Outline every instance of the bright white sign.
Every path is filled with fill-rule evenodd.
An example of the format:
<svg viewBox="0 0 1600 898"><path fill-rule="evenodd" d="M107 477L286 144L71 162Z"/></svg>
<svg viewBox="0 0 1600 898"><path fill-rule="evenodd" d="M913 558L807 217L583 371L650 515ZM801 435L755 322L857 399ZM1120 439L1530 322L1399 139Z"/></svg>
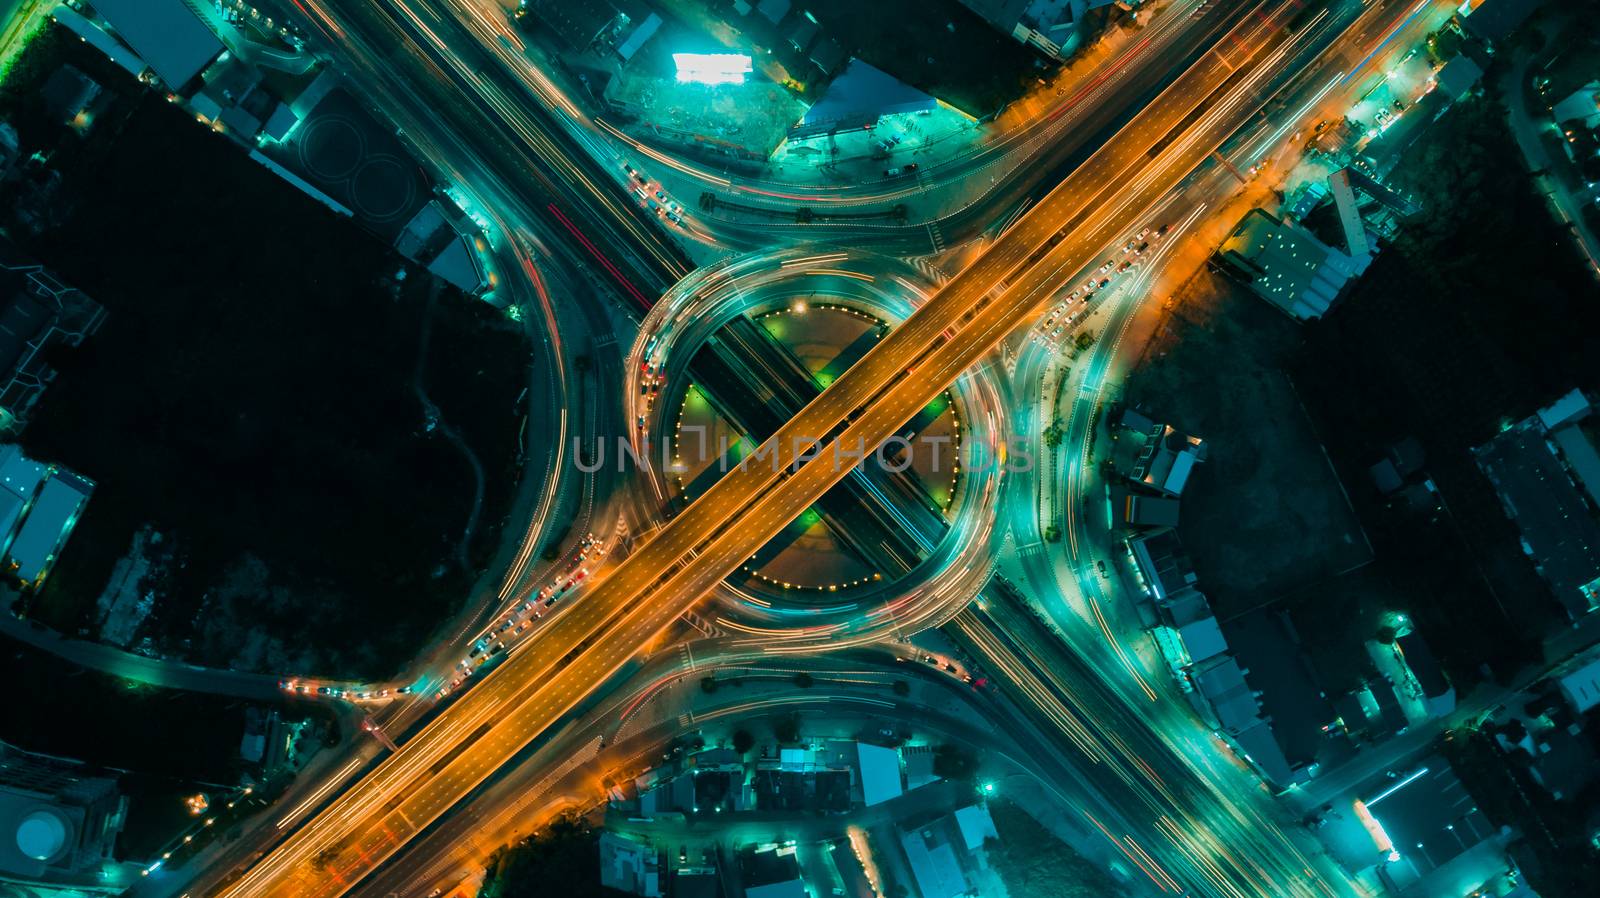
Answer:
<svg viewBox="0 0 1600 898"><path fill-rule="evenodd" d="M741 54L711 54L680 53L672 55L676 66L676 80L681 83L723 84L732 83L743 83L752 70L752 62L749 56Z"/></svg>

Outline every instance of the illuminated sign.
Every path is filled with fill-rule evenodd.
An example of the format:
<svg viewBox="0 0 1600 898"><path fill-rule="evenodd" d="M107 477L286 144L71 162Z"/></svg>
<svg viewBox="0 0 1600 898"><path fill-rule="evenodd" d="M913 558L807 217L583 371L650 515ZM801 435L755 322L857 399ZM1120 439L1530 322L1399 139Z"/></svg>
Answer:
<svg viewBox="0 0 1600 898"><path fill-rule="evenodd" d="M676 68L676 80L681 83L722 84L742 84L752 71L752 62L749 56L741 54L711 54L680 53L672 55Z"/></svg>

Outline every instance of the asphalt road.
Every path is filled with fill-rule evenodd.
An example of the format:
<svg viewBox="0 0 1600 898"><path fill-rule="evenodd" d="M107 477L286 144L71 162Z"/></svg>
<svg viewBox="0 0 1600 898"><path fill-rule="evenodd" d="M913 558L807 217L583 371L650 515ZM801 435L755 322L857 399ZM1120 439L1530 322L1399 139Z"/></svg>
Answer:
<svg viewBox="0 0 1600 898"><path fill-rule="evenodd" d="M465 795L614 671L849 469L825 458L798 465L796 438L876 446L1046 300L1065 273L1079 271L1093 252L1127 227L1251 115L1291 57L1287 44L1333 36L1313 27L1286 36L1282 7L1262 12L1246 19L968 268L797 416L770 444L777 470L761 463L731 472L698 501L614 570L534 644L517 653L355 787L240 879L226 894L339 895Z"/></svg>

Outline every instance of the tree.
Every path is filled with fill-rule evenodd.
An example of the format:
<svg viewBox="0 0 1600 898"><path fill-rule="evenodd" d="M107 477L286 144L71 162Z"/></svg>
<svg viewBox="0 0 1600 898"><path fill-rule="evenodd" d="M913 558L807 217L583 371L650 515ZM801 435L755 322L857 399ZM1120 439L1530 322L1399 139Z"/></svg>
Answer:
<svg viewBox="0 0 1600 898"><path fill-rule="evenodd" d="M719 685L717 680L713 677L709 676L702 679L700 683L701 688L704 693L709 694L715 693Z"/></svg>
<svg viewBox="0 0 1600 898"><path fill-rule="evenodd" d="M799 714L795 712L788 712L775 720L773 726L774 735L780 743L791 744L799 742L801 722Z"/></svg>
<svg viewBox="0 0 1600 898"><path fill-rule="evenodd" d="M960 746L948 743L936 747L934 759L934 773L944 779L959 781L969 781L976 775L978 764L977 756Z"/></svg>
<svg viewBox="0 0 1600 898"><path fill-rule="evenodd" d="M892 691L899 696L907 696L910 692L910 687L908 681L897 679L892 683Z"/></svg>
<svg viewBox="0 0 1600 898"><path fill-rule="evenodd" d="M803 689L810 688L814 682L812 675L807 672L803 671L795 673L793 680L796 686Z"/></svg>
<svg viewBox="0 0 1600 898"><path fill-rule="evenodd" d="M1056 419L1050 425L1046 427L1042 433L1042 438L1044 443L1047 447L1054 448L1061 444L1063 437L1063 433L1060 420Z"/></svg>
<svg viewBox="0 0 1600 898"><path fill-rule="evenodd" d="M745 729L738 729L732 735L732 747L735 752L741 755L747 754L754 746L755 741L753 735Z"/></svg>
<svg viewBox="0 0 1600 898"><path fill-rule="evenodd" d="M1058 525L1052 523L1046 526L1043 531L1042 535L1045 540L1052 543L1059 542L1061 535Z"/></svg>

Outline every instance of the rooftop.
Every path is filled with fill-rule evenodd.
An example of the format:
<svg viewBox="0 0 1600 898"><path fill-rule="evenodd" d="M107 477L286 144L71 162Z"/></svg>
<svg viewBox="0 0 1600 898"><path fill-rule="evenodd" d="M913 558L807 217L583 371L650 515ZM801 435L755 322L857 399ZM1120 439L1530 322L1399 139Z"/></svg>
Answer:
<svg viewBox="0 0 1600 898"><path fill-rule="evenodd" d="M1533 417L1518 423L1474 450L1478 466L1496 487L1507 515L1520 529L1524 549L1571 618L1588 613L1600 600L1600 527Z"/></svg>
<svg viewBox="0 0 1600 898"><path fill-rule="evenodd" d="M224 50L222 42L183 0L93 0L93 8L127 45L143 58L167 86L176 92L184 87Z"/></svg>

